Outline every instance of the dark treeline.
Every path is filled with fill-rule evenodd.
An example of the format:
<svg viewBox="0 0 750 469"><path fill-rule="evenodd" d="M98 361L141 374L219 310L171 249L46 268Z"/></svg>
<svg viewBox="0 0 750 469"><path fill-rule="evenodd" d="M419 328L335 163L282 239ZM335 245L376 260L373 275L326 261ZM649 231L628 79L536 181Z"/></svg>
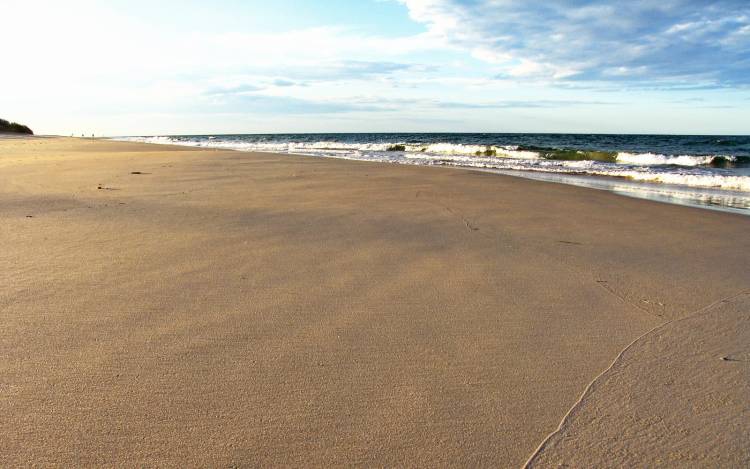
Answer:
<svg viewBox="0 0 750 469"><path fill-rule="evenodd" d="M8 121L0 118L0 132L15 133L26 134L33 135L33 132L28 126Z"/></svg>

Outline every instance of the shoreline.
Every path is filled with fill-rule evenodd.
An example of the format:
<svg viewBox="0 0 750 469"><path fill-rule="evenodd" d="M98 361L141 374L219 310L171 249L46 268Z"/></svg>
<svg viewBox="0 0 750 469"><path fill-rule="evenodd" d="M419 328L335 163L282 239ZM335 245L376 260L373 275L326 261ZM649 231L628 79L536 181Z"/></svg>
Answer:
<svg viewBox="0 0 750 469"><path fill-rule="evenodd" d="M600 176L590 175L580 176L572 174L562 174L542 172L506 171L487 170L490 172L552 183L571 185L597 190L605 191L622 196L668 204L736 214L750 217L750 193L731 191L716 190L709 188L699 190L694 187L671 184L640 182L616 176ZM711 195L725 197L734 195L749 199L749 201L741 200L730 206L721 205L711 202ZM698 193L705 195L705 200L695 196ZM694 194L688 195L688 191L698 191Z"/></svg>
<svg viewBox="0 0 750 469"><path fill-rule="evenodd" d="M53 464L65 465L112 464L125 460L140 465L444 465L454 461L483 466L521 466L560 422L588 385L638 336L750 288L748 219L724 212L695 210L578 187L473 171L431 171L422 166L361 164L340 159L84 139L0 140L0 223L6 269L0 273L3 328L0 352L6 359L2 373L11 399L1 399L0 460L6 465ZM684 343L703 341L702 328L679 331ZM565 451L547 457L558 463L566 459ZM685 409L667 404L662 409L678 414ZM628 422L618 419L610 424L615 430ZM728 417L720 412L711 416L717 423ZM719 380L704 381L708 393Z"/></svg>
<svg viewBox="0 0 750 469"><path fill-rule="evenodd" d="M649 181L638 181L629 176L568 173L549 170L527 169L503 169L484 167L475 167L458 164L422 164L409 161L390 161L374 160L346 155L333 155L265 150L254 150L226 147L216 147L208 145L196 145L192 143L174 143L140 142L164 145L173 145L191 148L199 148L291 155L359 161L421 166L435 166L486 172L541 181L572 185L606 191L625 196L671 204L714 210L750 216L750 192L712 187L704 187ZM111 141L134 142L133 137L108 137Z"/></svg>

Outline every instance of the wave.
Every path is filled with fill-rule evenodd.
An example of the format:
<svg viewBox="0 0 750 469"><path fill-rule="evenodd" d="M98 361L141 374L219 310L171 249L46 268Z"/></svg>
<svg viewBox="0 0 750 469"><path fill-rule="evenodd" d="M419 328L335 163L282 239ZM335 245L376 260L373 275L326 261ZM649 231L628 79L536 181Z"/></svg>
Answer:
<svg viewBox="0 0 750 469"><path fill-rule="evenodd" d="M447 158L443 156L424 163L427 164L471 167L485 169L510 170L582 175L611 177L620 178L641 182L658 183L703 188L708 188L746 192L750 192L750 176L736 176L711 173L705 170L698 169L677 171L666 169L643 167L638 167L604 163L595 161L570 161L538 160L534 162L529 162L518 160L498 163L498 159L488 158L477 158L459 157Z"/></svg>
<svg viewBox="0 0 750 469"><path fill-rule="evenodd" d="M523 150L516 146L475 145L467 144L439 143L434 143L425 145L398 144L391 147L392 150L400 150L409 153L421 153L450 155L489 156L523 159L537 159L540 157L539 152Z"/></svg>
<svg viewBox="0 0 750 469"><path fill-rule="evenodd" d="M522 171L535 171L621 178L640 182L657 183L702 188L709 188L734 191L750 192L750 176L733 176L710 174L682 173L674 172L662 172L611 167L609 168L580 162L572 163L565 162L561 164L532 166L522 165L514 165L510 168L504 167L496 169L512 169ZM492 169L489 165L483 168Z"/></svg>
<svg viewBox="0 0 750 469"><path fill-rule="evenodd" d="M638 165L664 165L687 166L719 166L737 162L737 158L733 156L723 155L669 155L650 153L637 153L619 152L616 158L616 162L620 163Z"/></svg>
<svg viewBox="0 0 750 469"><path fill-rule="evenodd" d="M539 159L575 161L600 161L642 166L653 166L664 165L693 167L698 166L723 166L728 164L749 162L748 158L737 157L730 155L669 155L649 152L641 153L604 151L598 150L563 149L526 146L505 146L443 143L418 144L403 142L360 143L348 143L333 141L303 142L266 142L220 139L214 136L192 139L184 137L152 136L148 137L123 137L119 140L136 141L148 143L186 145L191 146L233 149L251 151L281 151L286 152L309 151L394 152L426 154L481 156L520 159Z"/></svg>

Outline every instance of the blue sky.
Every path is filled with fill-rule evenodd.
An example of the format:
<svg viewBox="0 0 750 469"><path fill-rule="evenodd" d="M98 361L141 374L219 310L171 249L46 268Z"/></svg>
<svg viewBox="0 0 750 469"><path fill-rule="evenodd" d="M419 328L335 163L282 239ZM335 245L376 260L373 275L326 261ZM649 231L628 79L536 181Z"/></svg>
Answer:
<svg viewBox="0 0 750 469"><path fill-rule="evenodd" d="M150 1L28 0L1 5L0 36L4 44L17 44L3 52L4 71L0 75L0 117L27 123L39 133L116 135L202 133L406 131L681 133L750 134L750 1L639 0L621 1L400 0Z"/></svg>

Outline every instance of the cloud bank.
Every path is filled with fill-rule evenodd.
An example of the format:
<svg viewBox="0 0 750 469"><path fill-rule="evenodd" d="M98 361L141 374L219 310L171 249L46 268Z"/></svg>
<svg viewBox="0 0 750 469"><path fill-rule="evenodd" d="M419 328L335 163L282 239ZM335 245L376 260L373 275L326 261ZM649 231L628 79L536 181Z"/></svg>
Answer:
<svg viewBox="0 0 750 469"><path fill-rule="evenodd" d="M475 58L498 66L501 78L517 78L543 80L616 82L633 85L680 84L690 83L716 87L743 87L750 84L750 3L746 0L662 0L598 1L548 0L543 2L499 0L399 0L408 7L411 18L425 25L431 35L449 45L470 51Z"/></svg>

